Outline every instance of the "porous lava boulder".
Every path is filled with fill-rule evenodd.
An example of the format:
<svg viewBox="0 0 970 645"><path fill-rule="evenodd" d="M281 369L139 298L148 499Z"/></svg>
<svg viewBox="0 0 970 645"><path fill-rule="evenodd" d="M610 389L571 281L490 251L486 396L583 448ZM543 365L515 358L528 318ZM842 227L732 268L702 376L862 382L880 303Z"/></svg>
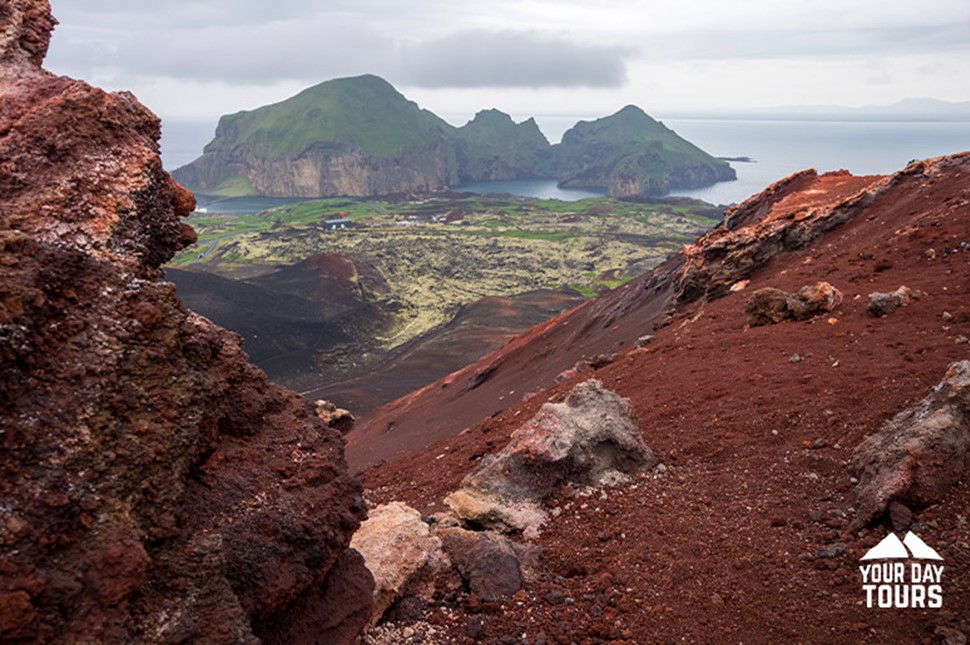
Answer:
<svg viewBox="0 0 970 645"><path fill-rule="evenodd" d="M867 309L872 316L879 317L885 316L890 314L899 308L908 305L914 295L911 289L904 285L892 292L874 292L869 294L870 300Z"/></svg>
<svg viewBox="0 0 970 645"><path fill-rule="evenodd" d="M499 602L512 596L522 587L523 577L519 558L516 552L516 545L503 535L493 531L471 531L457 526L438 528L437 533L449 558L461 576L470 593L487 602Z"/></svg>
<svg viewBox="0 0 970 645"><path fill-rule="evenodd" d="M854 525L858 528L881 516L894 502L917 508L940 502L965 473L970 442L970 360L950 364L943 380L922 401L895 416L876 433L868 437L854 450L850 468L859 480L855 490L857 513Z"/></svg>
<svg viewBox="0 0 970 645"><path fill-rule="evenodd" d="M232 643L288 641L294 633L326 634L328 643L351 643L370 615L372 580L361 560L346 548L365 512L359 482L347 474L341 436L318 419L311 404L284 389L268 384L263 373L249 364L238 337L183 309L172 285L160 281L160 266L195 236L179 219L194 210L194 197L164 173L158 152L160 121L128 93L106 93L79 81L52 75L40 67L54 23L47 0L0 0L0 455L0 641L61 642Z"/></svg>
<svg viewBox="0 0 970 645"><path fill-rule="evenodd" d="M746 303L745 311L746 323L753 327L779 323L786 320L806 320L822 313L831 311L843 301L842 293L827 282L820 282L813 285L806 285L793 294L774 288L765 288L755 291Z"/></svg>
<svg viewBox="0 0 970 645"><path fill-rule="evenodd" d="M461 488L447 497L445 502L466 525L513 533L535 534L547 517L540 502L565 485L595 488L620 482L628 478L628 474L655 464L653 453L644 443L630 402L604 387L599 381L593 379L577 384L563 403L546 403L533 418L513 433L507 446L497 454L486 456L475 470L463 479Z"/></svg>
<svg viewBox="0 0 970 645"><path fill-rule="evenodd" d="M450 562L442 550L442 541L432 533L430 525L424 522L419 512L401 502L392 502L373 509L354 536L350 546L361 554L375 581L373 616L371 622L376 624L393 604L407 595L429 600L434 588L433 576L439 571L450 567Z"/></svg>

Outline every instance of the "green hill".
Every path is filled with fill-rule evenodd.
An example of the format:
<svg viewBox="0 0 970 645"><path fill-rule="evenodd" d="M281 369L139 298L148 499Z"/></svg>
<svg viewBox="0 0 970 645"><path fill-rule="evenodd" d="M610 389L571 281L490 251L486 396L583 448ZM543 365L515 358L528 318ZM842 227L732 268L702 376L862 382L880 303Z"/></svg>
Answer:
<svg viewBox="0 0 970 645"><path fill-rule="evenodd" d="M280 103L222 117L214 140L206 146L202 157L172 173L182 183L199 193L229 196L256 194L281 197L358 196L438 189L458 182L455 128L400 94L392 85L374 75L328 81L308 89Z"/></svg>
<svg viewBox="0 0 970 645"><path fill-rule="evenodd" d="M552 173L550 144L532 118L516 125L509 115L495 109L479 111L472 120L457 130L462 145L459 154L460 165L459 176L462 181L495 180L526 178L549 177Z"/></svg>
<svg viewBox="0 0 970 645"><path fill-rule="evenodd" d="M432 113L405 98L388 82L375 75L332 80L307 89L280 103L221 117L215 138L205 149L205 153L221 152L243 144L258 156L268 159L297 154L318 142L339 142L354 144L369 156L381 158L398 158L406 149L424 147L430 138L452 140L454 128Z"/></svg>
<svg viewBox="0 0 970 645"><path fill-rule="evenodd" d="M727 162L716 159L649 116L638 107L630 105L613 115L590 122L581 122L565 133L561 144L555 147L554 158L560 184L569 187L606 188L611 196L621 196L666 194L671 188L692 188L737 178Z"/></svg>
<svg viewBox="0 0 970 645"><path fill-rule="evenodd" d="M401 95L391 84L373 75L326 81L277 104L224 116L202 157L172 173L178 181L200 194L227 196L260 195L283 197L367 196L414 192L429 192L455 186L462 181L555 178L563 185L605 188L611 196L662 195L671 188L701 186L735 177L727 163L714 159L631 105L610 117L576 125L558 146L551 146L532 118L516 125L510 116L494 109L480 111L473 120L458 129Z"/></svg>

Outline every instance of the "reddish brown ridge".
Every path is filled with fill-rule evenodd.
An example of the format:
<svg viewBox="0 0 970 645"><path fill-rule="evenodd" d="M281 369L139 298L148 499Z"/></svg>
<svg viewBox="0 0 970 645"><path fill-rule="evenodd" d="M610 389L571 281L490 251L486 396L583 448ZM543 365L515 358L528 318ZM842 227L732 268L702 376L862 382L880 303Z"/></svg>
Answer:
<svg viewBox="0 0 970 645"><path fill-rule="evenodd" d="M645 439L668 469L585 500L548 500L565 510L536 541L546 550L547 575L501 607L462 604L429 610L427 619L443 626L456 642L464 642L466 620L482 622L486 642L524 634L532 642L665 642L826 643L939 642L938 629L970 630L970 527L970 488L965 477L944 502L917 513L923 536L946 560L943 610L880 610L866 608L857 564L860 557L892 529L882 524L852 533L851 480L845 465L852 449L893 415L925 396L951 363L970 356L970 153L917 163L889 178L804 174L772 188L729 214L728 223L650 276L530 332L503 351L452 377L449 387L437 383L384 410L381 418L398 421L390 434L425 421L428 432L449 438L401 459L366 470L364 483L373 502L403 500L428 513L443 510L442 500L485 453L501 449L510 433L548 400L559 400L577 381L593 376L633 401ZM843 302L829 316L756 328L745 327L744 304L754 290L769 286L791 291L824 279L845 293ZM589 347L588 354L616 347L626 341L615 361L523 400L523 380L538 385ZM924 295L884 319L867 313L868 293L894 290L902 284ZM652 343L634 350L628 340L649 329L662 307L631 296L648 290L652 280L675 306ZM498 364L494 377L475 390L463 391L469 375ZM742 291L712 288L740 267L750 267L732 277L752 281ZM691 297L677 288L701 284L718 297ZM504 409L481 422L468 419L491 407ZM459 407L481 389L471 411L462 416ZM673 271L679 276L668 285L657 280ZM590 326L595 313L612 320ZM764 245L774 245L775 253L760 257Z"/></svg>

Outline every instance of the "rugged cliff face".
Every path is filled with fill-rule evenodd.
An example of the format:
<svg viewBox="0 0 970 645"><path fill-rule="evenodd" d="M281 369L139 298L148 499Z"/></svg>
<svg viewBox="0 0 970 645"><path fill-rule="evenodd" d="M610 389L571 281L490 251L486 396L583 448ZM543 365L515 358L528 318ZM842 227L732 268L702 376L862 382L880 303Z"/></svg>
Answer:
<svg viewBox="0 0 970 645"><path fill-rule="evenodd" d="M241 144L225 151L208 152L191 165L179 169L174 173L178 179L205 192L230 196L257 195L284 197L367 196L417 191L430 192L458 183L456 153L449 142L439 141L406 150L392 158L371 157L357 143L325 141L311 143L294 155L264 158L247 145Z"/></svg>
<svg viewBox="0 0 970 645"><path fill-rule="evenodd" d="M50 642L284 642L305 631L330 642L350 642L370 613L371 578L347 544L364 513L359 484L346 473L341 440L300 397L267 383L241 350L238 337L185 310L157 267L195 237L178 219L194 209L194 197L163 172L158 152L159 120L127 93L109 94L78 81L53 76L40 68L54 23L47 0L5 0L0 7L0 367L0 640Z"/></svg>

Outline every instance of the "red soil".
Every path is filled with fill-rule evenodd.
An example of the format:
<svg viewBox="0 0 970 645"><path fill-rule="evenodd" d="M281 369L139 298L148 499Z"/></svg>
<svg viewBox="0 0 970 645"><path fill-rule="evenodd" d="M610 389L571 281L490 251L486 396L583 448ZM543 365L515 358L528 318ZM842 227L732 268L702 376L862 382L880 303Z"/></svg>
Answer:
<svg viewBox="0 0 970 645"><path fill-rule="evenodd" d="M395 409L424 423L434 439L471 424L469 430L406 458L367 470L364 483L373 502L402 500L428 513L445 510L441 501L485 453L500 449L514 430L547 400L559 400L578 381L594 376L633 402L647 443L669 470L585 499L546 501L563 510L535 542L545 549L546 574L499 608L464 598L428 611L428 619L443 626L454 642L465 642L467 621L481 622L485 641L552 642L832 643L939 642L934 630L943 625L970 634L970 487L965 477L943 503L917 513L923 537L945 560L943 609L867 609L857 564L860 557L892 529L882 524L854 533L847 528L853 516L850 475L845 466L853 448L892 416L924 397L952 362L970 357L970 249L959 245L970 242L970 155L963 155L942 172L937 165L887 183L864 201L865 210L802 250L784 252L753 273L746 289L710 302L701 300L681 306L645 349L625 349L612 364L574 378L477 424L448 406L449 389L437 384L398 403ZM844 302L828 317L746 329L743 306L754 290L770 286L790 291L825 279L844 293ZM759 216L797 218L806 210L838 202L879 179L834 175L797 180L799 192L765 200ZM582 312L540 326L489 360L531 350L532 375L555 372L558 347L541 343L543 338L562 338L563 328ZM869 292L894 290L903 284L925 295L881 320L866 313ZM641 313L636 309L588 337L596 351ZM451 426L433 413L442 406L454 414ZM509 399L520 400L523 389L503 384ZM840 544L846 547L831 558L819 554Z"/></svg>

